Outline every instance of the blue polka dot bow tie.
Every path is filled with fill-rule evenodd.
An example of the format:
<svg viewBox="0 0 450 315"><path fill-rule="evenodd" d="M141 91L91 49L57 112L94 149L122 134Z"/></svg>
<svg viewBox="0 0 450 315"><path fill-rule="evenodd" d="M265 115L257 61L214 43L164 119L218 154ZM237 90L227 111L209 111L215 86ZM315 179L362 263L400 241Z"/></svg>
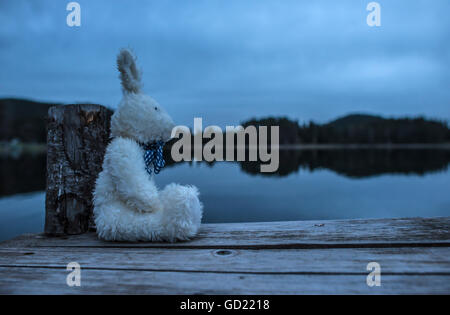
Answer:
<svg viewBox="0 0 450 315"><path fill-rule="evenodd" d="M146 166L146 170L151 176L153 168L155 174L158 174L165 165L165 161L163 155L163 148L165 143L161 140L155 142L140 144L144 151L144 161Z"/></svg>

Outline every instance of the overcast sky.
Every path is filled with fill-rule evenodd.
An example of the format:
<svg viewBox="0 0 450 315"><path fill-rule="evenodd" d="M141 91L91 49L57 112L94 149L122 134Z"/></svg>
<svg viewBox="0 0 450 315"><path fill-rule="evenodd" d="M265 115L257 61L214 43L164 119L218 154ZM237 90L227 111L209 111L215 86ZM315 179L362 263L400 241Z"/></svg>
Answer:
<svg viewBox="0 0 450 315"><path fill-rule="evenodd" d="M95 102L114 108L121 99L121 91L114 59L121 46L134 48L143 71L144 89L169 111L178 123L192 125L194 116L203 117L205 124L235 124L252 117L284 115L302 122L312 119L321 122L352 112L380 114L388 116L417 115L450 120L450 0L390 0L378 1L381 6L381 28L371 28L366 23L368 0L311 1L293 0L185 0L119 1L81 0L81 28L66 26L67 0L0 0L0 97L18 97L53 102Z"/></svg>

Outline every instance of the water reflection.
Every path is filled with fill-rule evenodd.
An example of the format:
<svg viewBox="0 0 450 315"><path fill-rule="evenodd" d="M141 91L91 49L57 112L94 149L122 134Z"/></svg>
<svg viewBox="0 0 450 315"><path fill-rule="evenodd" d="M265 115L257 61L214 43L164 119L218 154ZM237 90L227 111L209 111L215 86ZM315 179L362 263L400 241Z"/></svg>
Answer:
<svg viewBox="0 0 450 315"><path fill-rule="evenodd" d="M260 173L258 163L217 162L213 163L175 163L168 158L168 166L156 179L159 188L173 182L196 185L201 193L200 197L205 209L203 223L248 222L367 218L421 217L450 216L450 197L448 193L450 174L448 167L450 160L450 150L423 150L400 149L390 150L358 149L342 150L284 150L280 151L280 168L276 174ZM0 160L1 173L0 192L3 196L0 200L0 240L10 238L23 233L42 232L45 209L45 155L23 155L16 159L3 157ZM42 191L35 194L18 194L30 191Z"/></svg>
<svg viewBox="0 0 450 315"><path fill-rule="evenodd" d="M0 170L1 174L0 181L0 195L4 196L37 191L45 190L46 176L46 154L23 154L15 157L4 155L0 156Z"/></svg>
<svg viewBox="0 0 450 315"><path fill-rule="evenodd" d="M280 165L278 171L274 173L260 173L260 162L231 162L239 164L240 168L245 174L274 177L282 177L297 172L301 169L306 169L313 172L322 169L328 169L340 175L356 179L386 174L422 175L434 172L447 171L450 161L450 150L442 149L394 149L390 150L380 149L330 149L306 150L293 149L289 150L280 150ZM45 154L37 155L25 154L18 157L0 156L0 169L1 173L0 190L0 196L4 196L45 190L46 162ZM174 163L170 156L170 152L166 151L165 156L168 168L180 163ZM201 162L212 167L216 163Z"/></svg>
<svg viewBox="0 0 450 315"><path fill-rule="evenodd" d="M427 173L442 171L446 171L450 162L450 150L440 149L396 149L392 150L378 149L333 149L329 150L280 150L280 167L276 173L260 173L260 162L241 162L240 164L243 171L250 174L259 174L267 176L285 176L297 172L300 168L309 169L311 172L319 169L329 169L341 175L353 178L362 178L385 174L423 175Z"/></svg>

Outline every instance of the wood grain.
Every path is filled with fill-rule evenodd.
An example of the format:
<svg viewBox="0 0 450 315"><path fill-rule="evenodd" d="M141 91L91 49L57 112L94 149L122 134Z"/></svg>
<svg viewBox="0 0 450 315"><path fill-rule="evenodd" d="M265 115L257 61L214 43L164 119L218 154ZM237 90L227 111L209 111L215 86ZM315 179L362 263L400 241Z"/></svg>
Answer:
<svg viewBox="0 0 450 315"><path fill-rule="evenodd" d="M25 235L4 243L0 246L21 247L39 246L50 247L149 247L172 248L228 248L232 249L279 248L334 248L375 247L434 246L450 246L450 217L437 218L378 219L360 220L307 221L272 222L266 223L203 224L199 234L193 241L174 243L133 243L105 242L98 240L94 233L90 233L65 237L47 237L43 235Z"/></svg>
<svg viewBox="0 0 450 315"><path fill-rule="evenodd" d="M449 226L450 218L441 218L427 218L335 221L320 221L226 224L208 224L203 226L200 235L193 241L173 244L161 243L111 243L99 241L94 233L59 237L50 237L43 235L26 235L0 244L0 294L128 294L316 294L450 294L450 247ZM82 287L66 286L67 264L73 260L81 265ZM368 287L365 281L369 273L366 269L369 262L378 262L381 267L381 287Z"/></svg>
<svg viewBox="0 0 450 315"><path fill-rule="evenodd" d="M127 294L131 293L138 294L221 294L225 295L234 294L447 294L450 290L450 277L428 275L414 276L382 276L381 287L369 287L366 283L366 275L305 275L241 274L174 272L165 272L143 271L138 273L133 270L81 270L81 287L69 287L66 283L66 278L69 272L64 269L30 268L22 268L0 267L0 294Z"/></svg>
<svg viewBox="0 0 450 315"><path fill-rule="evenodd" d="M32 267L65 268L69 262L76 261L83 267L90 269L131 270L140 271L176 271L199 272L234 273L311 274L367 274L366 267L368 263L374 261L379 263L382 267L383 274L411 274L450 275L450 248L430 248L416 247L414 248L362 248L340 249L277 249L255 250L168 249L152 248L105 248L100 250L96 248L24 248L16 249L12 248L0 249L0 266L7 267Z"/></svg>
<svg viewBox="0 0 450 315"><path fill-rule="evenodd" d="M109 139L109 135L111 110L99 105L80 104L78 105L61 105L51 107L48 112L47 127L47 176L45 233L53 235L76 234L83 233L88 230L92 215L92 192L94 188L96 178L101 169L104 153Z"/></svg>

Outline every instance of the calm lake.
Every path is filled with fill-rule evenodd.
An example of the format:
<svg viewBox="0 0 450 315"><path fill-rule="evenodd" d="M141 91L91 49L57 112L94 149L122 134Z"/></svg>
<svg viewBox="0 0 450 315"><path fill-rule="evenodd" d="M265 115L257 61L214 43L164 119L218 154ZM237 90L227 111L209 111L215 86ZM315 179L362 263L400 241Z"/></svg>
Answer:
<svg viewBox="0 0 450 315"><path fill-rule="evenodd" d="M211 164L200 162L170 164L156 178L158 185L163 186L172 182L197 185L205 207L203 223L335 219L450 216L450 172L448 168L450 161L450 150L426 149L422 150L410 149L387 150L351 149L345 150L284 150L280 152L280 168L276 174L260 174L258 163L218 162ZM1 182L0 189L0 241L25 233L34 233L43 231L45 212L45 155L25 156L15 157L0 157Z"/></svg>

